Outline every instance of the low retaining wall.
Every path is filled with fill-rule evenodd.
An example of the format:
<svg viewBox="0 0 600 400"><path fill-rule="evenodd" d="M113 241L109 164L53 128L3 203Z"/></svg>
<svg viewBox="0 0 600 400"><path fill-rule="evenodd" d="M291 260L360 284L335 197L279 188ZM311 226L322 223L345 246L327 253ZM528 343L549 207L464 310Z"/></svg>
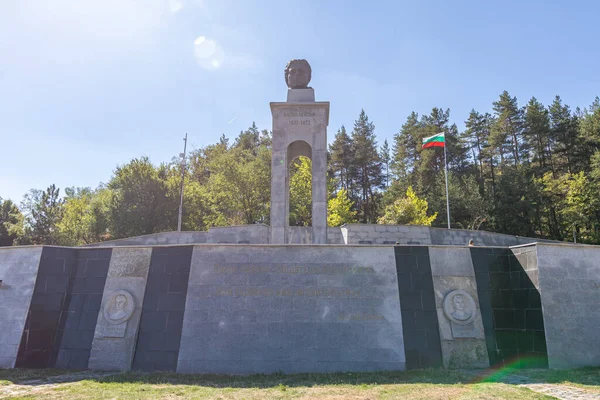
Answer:
<svg viewBox="0 0 600 400"><path fill-rule="evenodd" d="M377 245L392 244L417 245L450 245L465 246L472 238L476 246L513 246L538 242L538 239L514 236L484 231L479 231L436 228L412 225L347 224L340 227L327 227L327 244L366 244ZM270 227L262 224L210 228L208 232L165 232L92 244L85 247L106 247L139 245L144 246L211 243L216 244L269 244L270 236ZM288 244L312 244L312 227L295 226L287 228Z"/></svg>
<svg viewBox="0 0 600 400"><path fill-rule="evenodd" d="M16 247L0 249L0 367L46 367L225 373L306 372L394 370L431 367L472 368L511 363L517 360L529 365L565 368L600 364L599 324L600 248L593 246L536 244L511 248L422 245L278 245L241 245L205 244L190 246L143 246L104 248Z"/></svg>

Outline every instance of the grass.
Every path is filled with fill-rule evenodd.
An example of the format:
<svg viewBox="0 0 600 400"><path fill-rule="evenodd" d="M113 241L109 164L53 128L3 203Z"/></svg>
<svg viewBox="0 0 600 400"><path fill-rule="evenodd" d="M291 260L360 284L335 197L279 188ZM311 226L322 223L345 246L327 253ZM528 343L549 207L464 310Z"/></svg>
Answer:
<svg viewBox="0 0 600 400"><path fill-rule="evenodd" d="M45 380L50 377L65 374L74 371L70 371L62 369L0 369L0 387L8 385L12 383L30 380L34 380L38 379Z"/></svg>
<svg viewBox="0 0 600 400"><path fill-rule="evenodd" d="M491 399L547 399L551 398L522 387L504 382L502 373L491 373L487 371L415 370L404 372L312 374L283 375L279 374L243 376L203 375L191 375L167 373L127 373L64 384L34 392L15 392L12 398L79 399L89 400L102 399L174 399L195 398L204 399L305 399L315 398L330 399ZM511 371L537 382L567 383L593 390L600 390L600 368L563 371L535 370ZM37 377L48 374L48 370L31 372L20 370L0 370L0 377L15 382L18 376ZM0 387L0 399L4 395Z"/></svg>

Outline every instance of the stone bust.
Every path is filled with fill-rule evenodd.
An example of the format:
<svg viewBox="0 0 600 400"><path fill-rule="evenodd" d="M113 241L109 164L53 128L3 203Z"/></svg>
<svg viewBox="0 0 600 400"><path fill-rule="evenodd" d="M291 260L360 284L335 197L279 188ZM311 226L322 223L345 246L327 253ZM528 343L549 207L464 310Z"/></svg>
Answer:
<svg viewBox="0 0 600 400"><path fill-rule="evenodd" d="M448 293L443 302L443 307L444 313L448 319L457 324L461 325L465 325L470 323L474 320L476 312L476 307L474 299L469 294L463 290L455 290Z"/></svg>
<svg viewBox="0 0 600 400"><path fill-rule="evenodd" d="M311 79L311 68L308 62L304 59L294 59L289 61L285 69L285 81L289 89L307 89L309 83Z"/></svg>

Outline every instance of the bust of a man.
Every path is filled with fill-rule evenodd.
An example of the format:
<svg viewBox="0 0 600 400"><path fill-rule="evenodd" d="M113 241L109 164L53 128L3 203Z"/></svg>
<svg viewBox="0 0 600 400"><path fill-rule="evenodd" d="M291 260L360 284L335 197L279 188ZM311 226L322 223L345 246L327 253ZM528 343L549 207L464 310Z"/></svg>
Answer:
<svg viewBox="0 0 600 400"><path fill-rule="evenodd" d="M287 85L289 89L306 89L311 79L311 68L308 62L304 59L294 59L289 61L285 69L285 80Z"/></svg>
<svg viewBox="0 0 600 400"><path fill-rule="evenodd" d="M114 312L110 315L111 318L115 320L121 319L127 316L127 310L126 308L127 304L127 300L126 296L120 294L116 297L115 304L115 308Z"/></svg>
<svg viewBox="0 0 600 400"><path fill-rule="evenodd" d="M462 294L456 294L453 298L453 302L452 300L454 310L451 315L458 320L463 321L467 320L471 317L471 313L465 309L465 300Z"/></svg>

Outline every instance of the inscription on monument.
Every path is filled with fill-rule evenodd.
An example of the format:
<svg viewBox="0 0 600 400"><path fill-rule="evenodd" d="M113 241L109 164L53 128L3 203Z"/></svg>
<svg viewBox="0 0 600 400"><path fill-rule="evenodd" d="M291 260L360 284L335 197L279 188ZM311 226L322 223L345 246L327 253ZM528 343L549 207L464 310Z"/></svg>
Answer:
<svg viewBox="0 0 600 400"><path fill-rule="evenodd" d="M338 316L338 321L343 321L364 322L381 321L385 321L385 317L372 311L372 313L355 313L351 314L341 313Z"/></svg>
<svg viewBox="0 0 600 400"><path fill-rule="evenodd" d="M117 325L113 325L111 324L102 326L102 337L106 337L121 338L125 337L126 330L127 326L127 322L123 322L123 323Z"/></svg>
<svg viewBox="0 0 600 400"><path fill-rule="evenodd" d="M285 118L290 118L288 122L289 126L309 126L312 124L310 118L314 118L316 114L314 111L288 111L283 113Z"/></svg>
<svg viewBox="0 0 600 400"><path fill-rule="evenodd" d="M369 267L335 266L320 265L314 266L296 266L278 265L274 266L256 265L218 265L214 267L214 274L267 274L271 273L282 274L325 274L329 275L342 274L375 274L374 268Z"/></svg>
<svg viewBox="0 0 600 400"><path fill-rule="evenodd" d="M221 372L248 373L280 371L294 372L371 369L403 369L405 360L396 268L393 249L349 249L330 247L279 247L275 246L255 247L250 251L244 249L217 247L213 250L198 246L194 251L190 276L178 368L179 372L200 372L213 369L215 364L226 365Z"/></svg>
<svg viewBox="0 0 600 400"><path fill-rule="evenodd" d="M214 287L203 287L199 293L199 297L207 298L214 297L307 297L334 298L352 298L356 299L365 298L379 298L372 294L364 293L358 290L339 288L266 288L242 286L218 286Z"/></svg>
<svg viewBox="0 0 600 400"><path fill-rule="evenodd" d="M324 286L302 285L304 287L292 286L281 286L265 287L265 285L249 286L242 283L238 285L206 285L200 289L199 294L202 298L219 297L304 297L326 298L367 299L380 298L376 292L351 288L344 288ZM215 265L211 271L216 275L226 275L249 276L262 274L301 275L299 276L315 275L358 276L362 275L366 277L375 275L375 270L369 266L323 265L243 265Z"/></svg>

